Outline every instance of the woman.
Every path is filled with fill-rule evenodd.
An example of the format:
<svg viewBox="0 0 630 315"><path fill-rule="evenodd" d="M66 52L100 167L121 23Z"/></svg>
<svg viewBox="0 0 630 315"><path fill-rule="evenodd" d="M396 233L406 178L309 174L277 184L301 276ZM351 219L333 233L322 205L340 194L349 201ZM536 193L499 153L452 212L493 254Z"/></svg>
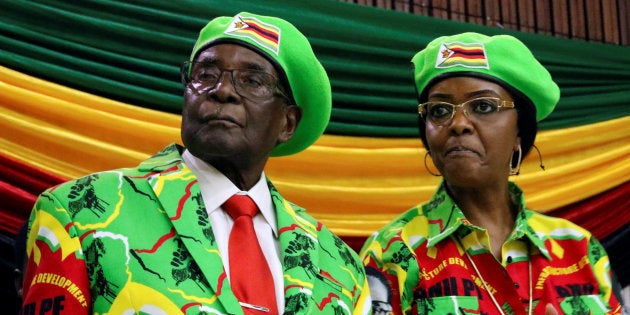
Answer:
<svg viewBox="0 0 630 315"><path fill-rule="evenodd" d="M611 290L611 273L607 256L602 246L589 232L566 220L546 216L526 208L523 193L508 177L517 174L521 160L531 149L537 132L537 122L549 115L559 99L559 89L548 72L534 57L527 47L514 37L503 35L489 37L474 32L438 38L413 57L415 83L419 96L419 130L422 141L428 151L425 161L430 158L444 180L430 201L404 213L368 239L361 252L367 270L374 269L383 274L392 287L392 314L621 314L621 307Z"/></svg>

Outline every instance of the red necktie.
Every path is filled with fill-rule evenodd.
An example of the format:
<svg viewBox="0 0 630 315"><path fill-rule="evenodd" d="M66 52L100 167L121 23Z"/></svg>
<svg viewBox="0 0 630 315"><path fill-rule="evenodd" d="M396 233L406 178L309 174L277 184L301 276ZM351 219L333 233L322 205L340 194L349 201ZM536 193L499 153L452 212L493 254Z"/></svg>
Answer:
<svg viewBox="0 0 630 315"><path fill-rule="evenodd" d="M228 249L229 253L230 281L233 292L241 304L245 314L278 314L273 278L267 262L261 249L255 232L252 219L258 212L257 206L248 195L234 195L221 206L235 221L229 237ZM268 311L262 310L262 308L268 309Z"/></svg>

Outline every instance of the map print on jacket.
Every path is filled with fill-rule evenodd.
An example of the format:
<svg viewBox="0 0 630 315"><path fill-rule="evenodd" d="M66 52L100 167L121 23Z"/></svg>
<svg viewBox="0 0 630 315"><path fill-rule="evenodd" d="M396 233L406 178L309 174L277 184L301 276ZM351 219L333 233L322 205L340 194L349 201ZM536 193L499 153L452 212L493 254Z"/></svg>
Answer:
<svg viewBox="0 0 630 315"><path fill-rule="evenodd" d="M232 292L195 177L181 159L182 147L173 144L134 168L128 168L94 174L51 188L40 196L31 215L27 249L29 266L24 288L24 314L38 314L42 312L69 314L244 314ZM285 314L367 314L370 308L366 281L357 255L334 234L299 207L284 199L268 180L277 216L284 278ZM65 205L59 200L69 200Z"/></svg>

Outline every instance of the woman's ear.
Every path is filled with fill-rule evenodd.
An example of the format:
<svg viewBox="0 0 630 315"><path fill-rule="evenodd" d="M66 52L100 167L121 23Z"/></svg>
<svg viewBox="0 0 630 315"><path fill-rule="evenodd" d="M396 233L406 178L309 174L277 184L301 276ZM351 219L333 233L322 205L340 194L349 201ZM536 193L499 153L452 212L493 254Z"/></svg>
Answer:
<svg viewBox="0 0 630 315"><path fill-rule="evenodd" d="M521 145L521 137L519 136L516 137L516 142L513 148L513 151L518 151L518 150Z"/></svg>

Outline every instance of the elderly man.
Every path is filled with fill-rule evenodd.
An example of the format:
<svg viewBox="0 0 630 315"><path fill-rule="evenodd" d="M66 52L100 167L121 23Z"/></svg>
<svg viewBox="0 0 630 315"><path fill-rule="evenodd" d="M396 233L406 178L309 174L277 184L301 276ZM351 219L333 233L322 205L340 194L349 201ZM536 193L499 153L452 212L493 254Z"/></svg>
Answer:
<svg viewBox="0 0 630 315"><path fill-rule="evenodd" d="M360 314L369 312L370 299L363 267L355 253L335 235L301 208L284 199L265 176L264 168L269 157L294 154L310 146L323 132L330 118L331 96L329 80L306 38L291 24L281 19L242 12L234 17L218 17L202 29L189 61L182 65L182 76L185 86L182 120L182 139L185 146L171 145L136 167L97 173L51 188L40 196L31 215L27 252L29 257L24 290L24 314L106 314Z"/></svg>

